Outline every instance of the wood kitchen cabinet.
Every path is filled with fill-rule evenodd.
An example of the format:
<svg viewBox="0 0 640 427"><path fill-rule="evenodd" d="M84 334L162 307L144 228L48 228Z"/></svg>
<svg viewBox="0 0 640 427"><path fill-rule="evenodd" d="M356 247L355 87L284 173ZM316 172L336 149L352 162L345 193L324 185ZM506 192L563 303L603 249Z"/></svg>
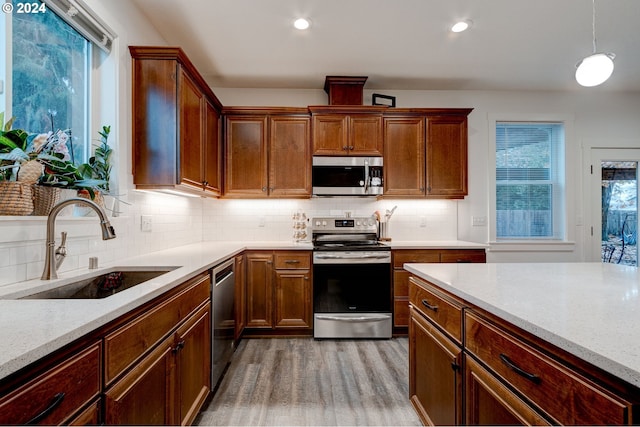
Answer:
<svg viewBox="0 0 640 427"><path fill-rule="evenodd" d="M409 344L410 378L410 399L423 423L430 425L622 425L637 424L639 413L640 391L632 386L528 332L453 295L432 283L413 276L409 279L410 309Z"/></svg>
<svg viewBox="0 0 640 427"><path fill-rule="evenodd" d="M50 425L67 424L83 419L83 413L100 405L99 396L101 389L101 355L102 349L100 341L92 340L39 363L24 374L19 374L10 381L5 381L0 391L0 425L35 424ZM93 404L87 409L83 410L92 400Z"/></svg>
<svg viewBox="0 0 640 427"><path fill-rule="evenodd" d="M275 328L311 328L313 312L312 301L311 262L311 253L306 251L276 251L275 256Z"/></svg>
<svg viewBox="0 0 640 427"><path fill-rule="evenodd" d="M134 183L138 189L175 190L210 196L219 196L221 189L221 151L219 125L220 112L222 105L190 61L180 48L129 46L133 61L132 85L133 89L133 165Z"/></svg>
<svg viewBox="0 0 640 427"><path fill-rule="evenodd" d="M551 357L538 349L536 345L547 346L540 340L522 336L517 331L493 322L489 318L470 310L465 313L465 347L468 353L468 359L480 362L487 367L491 376L499 385L489 388L504 406L516 406L511 403L518 398L531 403L538 409L537 414L552 424L571 425L594 425L598 424L615 425L633 423L633 404L624 397L602 387L581 372L594 371L586 366L572 366L568 362L572 359ZM492 413L491 404L473 407L481 399L471 394L467 400L473 409L468 416L491 420ZM474 381L482 374L476 374L470 381ZM511 390L510 394L504 393L503 388Z"/></svg>
<svg viewBox="0 0 640 427"><path fill-rule="evenodd" d="M311 196L311 158L309 142L310 138L310 119L306 110L289 108L285 109L246 109L238 107L229 107L224 110L225 120L225 149L226 157L224 197L250 197L255 198L272 197L307 198Z"/></svg>
<svg viewBox="0 0 640 427"><path fill-rule="evenodd" d="M301 329L310 330L312 326L312 299L311 262L311 251L249 251L245 253L246 265L246 285L247 295L246 302L247 318L246 329L259 329L265 332L276 330L297 330Z"/></svg>
<svg viewBox="0 0 640 427"><path fill-rule="evenodd" d="M171 425L192 423L210 391L211 363L211 308L209 296L211 281L207 273L190 280L181 291L161 304L153 304L154 310L145 310L146 314L133 318L109 334L106 339L111 345L106 348L107 369L105 370L108 382L111 366L126 366L126 369L117 369L116 380L105 390L105 423L109 425ZM126 361L134 359L134 363L120 363L124 355ZM157 345L155 340L158 335L161 339ZM126 372L120 377L119 372Z"/></svg>
<svg viewBox="0 0 640 427"><path fill-rule="evenodd" d="M412 278L409 284L411 297L409 336L409 392L411 403L425 425L460 425L462 421L463 382L462 371L462 302L441 294L433 288L424 289L428 286L424 282L420 288Z"/></svg>
<svg viewBox="0 0 640 427"><path fill-rule="evenodd" d="M464 198L468 193L467 176L468 172L467 153L467 117L472 109L393 109L384 114L384 195L388 197L402 197L413 198L417 197L455 199Z"/></svg>
<svg viewBox="0 0 640 427"><path fill-rule="evenodd" d="M484 249L393 249L392 252L394 311L394 331L398 334L406 333L409 322L409 279L412 275L402 267L406 263L477 263L486 263L486 254Z"/></svg>
<svg viewBox="0 0 640 427"><path fill-rule="evenodd" d="M383 136L382 113L386 108L374 107L311 106L309 108L312 114L312 127L313 155L336 156L383 156Z"/></svg>

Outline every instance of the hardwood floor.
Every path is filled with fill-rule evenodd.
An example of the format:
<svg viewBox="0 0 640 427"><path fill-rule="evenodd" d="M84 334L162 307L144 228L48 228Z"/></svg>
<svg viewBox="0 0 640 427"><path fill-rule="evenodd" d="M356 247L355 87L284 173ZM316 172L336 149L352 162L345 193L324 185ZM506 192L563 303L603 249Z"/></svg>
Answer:
<svg viewBox="0 0 640 427"><path fill-rule="evenodd" d="M406 338L395 338L391 340L332 340L316 341L311 338L275 338L271 339L244 339L236 350L228 370L210 404L196 419L196 425L230 425L273 426L294 425L421 425L408 399L408 342Z"/></svg>

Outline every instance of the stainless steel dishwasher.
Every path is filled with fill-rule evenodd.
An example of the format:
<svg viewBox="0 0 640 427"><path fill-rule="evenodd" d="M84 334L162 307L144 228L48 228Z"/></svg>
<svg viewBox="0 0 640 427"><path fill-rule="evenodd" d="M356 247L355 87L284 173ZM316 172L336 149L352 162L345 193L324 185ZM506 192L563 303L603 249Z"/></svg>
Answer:
<svg viewBox="0 0 640 427"><path fill-rule="evenodd" d="M215 267L212 272L212 329L213 333L212 340L212 375L211 388L215 388L229 362L234 350L235 319L234 298L235 289L234 258Z"/></svg>

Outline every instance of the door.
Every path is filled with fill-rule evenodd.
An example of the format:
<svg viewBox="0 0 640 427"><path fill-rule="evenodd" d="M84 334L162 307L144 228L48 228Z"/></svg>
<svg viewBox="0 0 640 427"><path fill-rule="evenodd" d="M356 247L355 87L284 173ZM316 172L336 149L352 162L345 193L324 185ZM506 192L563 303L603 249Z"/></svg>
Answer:
<svg viewBox="0 0 640 427"><path fill-rule="evenodd" d="M410 341L409 350L409 393L411 402L425 425L460 425L462 418L462 395L461 348L441 333L428 321L412 308L410 317L409 336Z"/></svg>
<svg viewBox="0 0 640 427"><path fill-rule="evenodd" d="M251 328L273 328L273 255L269 251L268 253L248 253L245 258L246 266L245 274L246 284L246 327Z"/></svg>
<svg viewBox="0 0 640 427"><path fill-rule="evenodd" d="M638 266L637 249L638 208L637 204L638 188L638 164L640 160L640 149L607 149L591 148L591 225L588 230L590 241L591 254L589 260L594 261L599 260L603 262L634 266Z"/></svg>

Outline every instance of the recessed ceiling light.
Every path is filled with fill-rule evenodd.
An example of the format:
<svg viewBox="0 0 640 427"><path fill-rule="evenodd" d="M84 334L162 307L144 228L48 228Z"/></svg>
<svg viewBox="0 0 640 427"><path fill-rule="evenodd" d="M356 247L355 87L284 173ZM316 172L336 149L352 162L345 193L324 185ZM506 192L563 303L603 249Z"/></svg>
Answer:
<svg viewBox="0 0 640 427"><path fill-rule="evenodd" d="M456 23L451 27L451 31L457 33L462 32L470 28L472 24L472 20L463 20L465 21L460 21Z"/></svg>
<svg viewBox="0 0 640 427"><path fill-rule="evenodd" d="M301 30L305 30L309 28L311 24L310 20L306 18L299 18L294 21L294 24L293 24L295 28Z"/></svg>

